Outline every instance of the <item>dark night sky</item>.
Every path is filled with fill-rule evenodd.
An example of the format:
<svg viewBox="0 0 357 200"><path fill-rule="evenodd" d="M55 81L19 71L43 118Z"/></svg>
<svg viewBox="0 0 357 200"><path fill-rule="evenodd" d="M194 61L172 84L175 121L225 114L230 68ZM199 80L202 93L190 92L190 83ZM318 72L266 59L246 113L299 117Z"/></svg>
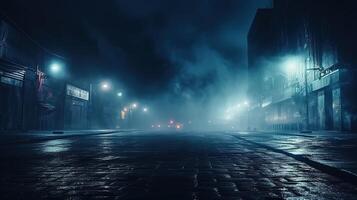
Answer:
<svg viewBox="0 0 357 200"><path fill-rule="evenodd" d="M270 0L138 0L107 0L103 1L73 0L2 0L1 10L34 38L49 49L67 58L71 69L72 77L83 77L94 80L109 78L120 82L132 96L150 99L156 98L175 101L196 100L205 102L210 97L218 94L224 96L230 93L243 89L246 65L246 35L250 24L257 8L270 6Z"/></svg>

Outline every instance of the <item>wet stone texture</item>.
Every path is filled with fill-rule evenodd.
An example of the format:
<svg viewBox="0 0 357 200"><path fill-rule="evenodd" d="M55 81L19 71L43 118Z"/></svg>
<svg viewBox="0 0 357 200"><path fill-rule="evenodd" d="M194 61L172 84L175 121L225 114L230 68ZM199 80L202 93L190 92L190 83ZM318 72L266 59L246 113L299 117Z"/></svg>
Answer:
<svg viewBox="0 0 357 200"><path fill-rule="evenodd" d="M357 187L314 169L305 164L283 155L269 151L223 133L156 133L142 132L129 134L114 134L90 136L53 140L38 143L1 146L0 199L166 199L170 200L201 199L205 200L216 199L342 199L357 199Z"/></svg>
<svg viewBox="0 0 357 200"><path fill-rule="evenodd" d="M318 162L326 165L349 171L353 173L357 174L357 159L356 155L357 149L357 134L353 133L320 131L306 134L290 132L291 133L277 132L269 132L271 133L263 132L233 132L230 134L255 142L288 152L295 155L301 155Z"/></svg>

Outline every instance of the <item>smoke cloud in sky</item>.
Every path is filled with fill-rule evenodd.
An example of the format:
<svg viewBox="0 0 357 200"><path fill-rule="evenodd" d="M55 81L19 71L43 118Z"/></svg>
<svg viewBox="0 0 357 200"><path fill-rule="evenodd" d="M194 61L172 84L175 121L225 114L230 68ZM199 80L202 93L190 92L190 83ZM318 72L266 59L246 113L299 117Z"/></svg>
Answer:
<svg viewBox="0 0 357 200"><path fill-rule="evenodd" d="M183 116L188 115L192 116L204 112L208 116L225 103L233 102L244 97L247 61L246 36L251 22L254 16L256 9L270 6L270 0L256 0L252 1L242 0L135 0L89 1L82 0L74 1L69 0L53 1L38 0L34 2L14 0L5 3L3 11L11 17L27 32L41 43L62 54L71 62L72 73L74 77L79 74L83 77L93 79L98 79L106 77L116 80L128 91L128 95L141 99L154 106L156 110L166 110L160 114ZM20 9L24 14L19 17L14 14ZM170 109L174 113L167 113ZM41 16L50 16L45 19Z"/></svg>

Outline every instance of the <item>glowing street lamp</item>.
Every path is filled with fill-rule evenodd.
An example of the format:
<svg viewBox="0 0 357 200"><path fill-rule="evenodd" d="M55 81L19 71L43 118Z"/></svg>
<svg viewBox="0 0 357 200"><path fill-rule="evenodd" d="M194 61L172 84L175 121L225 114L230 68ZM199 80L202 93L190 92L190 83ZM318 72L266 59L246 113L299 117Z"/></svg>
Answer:
<svg viewBox="0 0 357 200"><path fill-rule="evenodd" d="M51 75L56 76L62 76L63 74L63 65L61 63L57 62L53 62L49 67L49 71Z"/></svg>
<svg viewBox="0 0 357 200"><path fill-rule="evenodd" d="M146 107L144 107L143 110L143 112L148 112L148 108Z"/></svg>
<svg viewBox="0 0 357 200"><path fill-rule="evenodd" d="M57 63L53 63L50 67L51 72L53 73L57 73L61 71L61 66Z"/></svg>
<svg viewBox="0 0 357 200"><path fill-rule="evenodd" d="M286 58L285 62L283 64L284 69L285 67L286 72L288 75L292 75L296 74L297 71L299 67L300 63L300 59L298 57L294 56Z"/></svg>
<svg viewBox="0 0 357 200"><path fill-rule="evenodd" d="M100 85L101 89L104 91L108 91L110 88L110 86L108 82L102 82Z"/></svg>
<svg viewBox="0 0 357 200"><path fill-rule="evenodd" d="M137 108L137 104L135 103L133 103L132 106L133 109Z"/></svg>
<svg viewBox="0 0 357 200"><path fill-rule="evenodd" d="M122 97L123 95L123 93L122 92L118 92L117 95L118 97Z"/></svg>
<svg viewBox="0 0 357 200"><path fill-rule="evenodd" d="M247 106L249 106L249 101L245 100L247 101L244 101L244 105Z"/></svg>

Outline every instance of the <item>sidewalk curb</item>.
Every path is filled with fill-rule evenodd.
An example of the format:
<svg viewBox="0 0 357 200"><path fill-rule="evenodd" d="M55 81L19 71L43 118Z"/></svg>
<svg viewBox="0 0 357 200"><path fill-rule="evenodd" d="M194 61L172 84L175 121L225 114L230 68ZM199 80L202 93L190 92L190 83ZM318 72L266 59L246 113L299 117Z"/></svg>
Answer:
<svg viewBox="0 0 357 200"><path fill-rule="evenodd" d="M255 131L236 131L239 132L256 133L267 134L278 135L282 135L291 136L289 135L295 136L306 137L311 138L325 136L330 136L332 132L333 133L337 132L339 131L313 131L310 133L305 133L298 131L272 131L262 130L259 130ZM356 135L352 132L339 132L339 134L334 134L334 136L338 135L339 136L344 135L348 136L352 136ZM321 133L324 132L324 134Z"/></svg>
<svg viewBox="0 0 357 200"><path fill-rule="evenodd" d="M230 135L236 138L247 142L267 149L277 153L283 154L290 157L295 159L323 172L330 175L341 179L352 184L357 185L357 175L351 172L341 169L324 164L321 163L310 159L304 156L298 155L296 155L280 149L274 148L270 146L260 143L252 141L236 135Z"/></svg>

